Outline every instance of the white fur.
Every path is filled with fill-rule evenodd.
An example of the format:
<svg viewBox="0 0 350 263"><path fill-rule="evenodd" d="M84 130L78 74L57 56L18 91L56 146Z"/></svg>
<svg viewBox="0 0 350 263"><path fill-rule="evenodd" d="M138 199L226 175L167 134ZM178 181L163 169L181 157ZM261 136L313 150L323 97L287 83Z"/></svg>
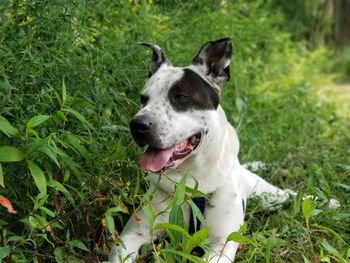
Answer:
<svg viewBox="0 0 350 263"><path fill-rule="evenodd" d="M188 186L194 187L196 182L200 191L207 194L211 193L210 206L206 208L204 216L209 227L209 236L212 240L209 258L210 262L231 262L234 258L238 244L230 242L224 247L226 237L232 232L238 230L243 223L244 215L242 200L246 203L247 198L253 194L271 193L277 201L285 201L287 194L281 190L271 185L256 175L245 169L238 161L239 142L236 132L227 120L223 110L220 105L217 110L196 111L181 113L170 110L171 117L165 114L166 94L171 85L182 76L182 68L165 67L158 72L147 83L142 93L150 97L149 103L136 114L155 114L156 108L160 108L164 111L158 112L159 116L158 120L162 123L161 130L159 130L160 144L165 147L181 141L190 136L199 129L207 129L208 133L203 138L201 143L193 154L184 161L176 170L167 169L161 177L157 174L150 174L149 179L153 188L158 185L155 196L152 201L153 209L157 212L163 211L171 201L171 194L174 190L174 181L179 181L186 172L192 175L187 182ZM131 254L127 262L133 262L136 258L139 247L143 244L151 241L148 223L142 210L137 213L141 219L138 224L132 216L121 234L125 249L120 246L114 248L109 260L114 263L121 262L118 257L123 258ZM168 222L167 214L157 217L157 223ZM184 210L185 217L189 217L189 209L187 206ZM172 128L171 123L177 124ZM178 138L181 133L183 138Z"/></svg>

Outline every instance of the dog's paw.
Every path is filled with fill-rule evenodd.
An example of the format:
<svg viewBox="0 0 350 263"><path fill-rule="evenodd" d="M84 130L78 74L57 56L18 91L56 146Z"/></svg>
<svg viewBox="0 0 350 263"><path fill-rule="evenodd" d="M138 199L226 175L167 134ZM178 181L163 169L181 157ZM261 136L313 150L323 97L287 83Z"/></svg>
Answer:
<svg viewBox="0 0 350 263"><path fill-rule="evenodd" d="M330 198L332 199L329 199L328 203L328 207L331 209L337 209L341 206L340 202L336 199Z"/></svg>
<svg viewBox="0 0 350 263"><path fill-rule="evenodd" d="M241 165L243 166L243 167L255 173L256 172L267 169L267 165L264 163L260 161L251 161L253 162L249 162Z"/></svg>
<svg viewBox="0 0 350 263"><path fill-rule="evenodd" d="M209 254L209 261L207 262L212 263L232 263L233 261L233 259L231 259L222 255L223 256L213 254Z"/></svg>
<svg viewBox="0 0 350 263"><path fill-rule="evenodd" d="M268 212L273 212L281 208L283 204L289 200L291 196L295 195L294 191L293 191L289 189L284 189L286 190L279 190L278 192L274 193L265 193L261 194L258 198L260 199L260 204L264 209L270 211Z"/></svg>
<svg viewBox="0 0 350 263"><path fill-rule="evenodd" d="M112 250L109 256L109 262L112 263L131 263L135 262L136 255L133 255L136 253L130 253L128 254L126 250L119 246L115 246Z"/></svg>

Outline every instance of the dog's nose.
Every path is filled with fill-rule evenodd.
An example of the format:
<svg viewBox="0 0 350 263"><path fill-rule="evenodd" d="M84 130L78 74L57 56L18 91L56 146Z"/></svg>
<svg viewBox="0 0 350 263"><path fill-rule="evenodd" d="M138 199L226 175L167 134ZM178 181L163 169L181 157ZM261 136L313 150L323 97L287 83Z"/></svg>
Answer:
<svg viewBox="0 0 350 263"><path fill-rule="evenodd" d="M140 116L139 116L132 119L130 124L130 128L132 135L137 137L137 135L144 135L150 132L152 125L152 121L148 116L144 115Z"/></svg>
<svg viewBox="0 0 350 263"><path fill-rule="evenodd" d="M144 146L144 145L149 143L151 139L152 135L151 131L152 125L152 119L146 115L142 115L133 118L130 123L130 130L133 137L136 143L140 146Z"/></svg>

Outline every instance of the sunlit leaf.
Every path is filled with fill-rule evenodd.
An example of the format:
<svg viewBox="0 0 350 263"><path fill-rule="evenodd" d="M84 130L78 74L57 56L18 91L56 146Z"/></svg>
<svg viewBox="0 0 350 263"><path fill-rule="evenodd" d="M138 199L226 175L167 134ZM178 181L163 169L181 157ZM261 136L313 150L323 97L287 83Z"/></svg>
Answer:
<svg viewBox="0 0 350 263"><path fill-rule="evenodd" d="M111 214L109 213L105 213L105 217L108 231L113 234L115 233L115 225L114 220Z"/></svg>
<svg viewBox="0 0 350 263"><path fill-rule="evenodd" d="M1 146L0 149L0 162L18 162L23 160L25 156L23 152L17 148L10 146Z"/></svg>
<svg viewBox="0 0 350 263"><path fill-rule="evenodd" d="M190 253L195 247L200 245L204 243L202 242L205 242L208 234L208 228L203 228L205 229L202 229L193 234L191 238L187 239L185 246L184 251Z"/></svg>
<svg viewBox="0 0 350 263"><path fill-rule="evenodd" d="M329 244L327 240L323 239L321 242L322 245L326 250L329 254L339 256L339 254L338 250L331 245Z"/></svg>
<svg viewBox="0 0 350 263"><path fill-rule="evenodd" d="M9 122L7 119L2 116L0 116L0 130L6 134L6 135L10 137L11 136L15 136L19 133L18 129L13 127Z"/></svg>
<svg viewBox="0 0 350 263"><path fill-rule="evenodd" d="M43 123L52 117L48 115L39 115L37 116L36 116L30 119L27 123L27 128L32 128L37 126Z"/></svg>
<svg viewBox="0 0 350 263"><path fill-rule="evenodd" d="M159 224L155 225L154 229L160 229L169 230L173 230L179 232L183 234L189 238L191 238L191 237L185 229L177 225L168 223L161 223L163 224Z"/></svg>
<svg viewBox="0 0 350 263"><path fill-rule="evenodd" d="M315 208L315 206L313 205L310 197L307 197L304 201L303 199L302 206L302 210L304 217L306 221L309 221L309 219L312 213Z"/></svg>
<svg viewBox="0 0 350 263"><path fill-rule="evenodd" d="M45 175L44 174L40 167L37 165L32 161L28 161L28 166L30 170L32 176L36 185L40 192L41 193L44 195L46 195L47 191L47 187Z"/></svg>
<svg viewBox="0 0 350 263"><path fill-rule="evenodd" d="M245 221L241 226L239 230L231 233L231 235L230 233L226 239L226 242L231 241L237 242L240 243L248 243L250 240L242 234L246 231L247 227L247 223Z"/></svg>

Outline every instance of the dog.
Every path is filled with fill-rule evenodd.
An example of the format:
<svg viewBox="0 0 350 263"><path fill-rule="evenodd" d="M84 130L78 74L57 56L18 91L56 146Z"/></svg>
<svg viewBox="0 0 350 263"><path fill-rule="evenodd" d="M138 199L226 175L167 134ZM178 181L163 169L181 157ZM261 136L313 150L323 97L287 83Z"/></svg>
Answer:
<svg viewBox="0 0 350 263"><path fill-rule="evenodd" d="M220 96L223 86L230 78L230 64L233 51L231 38L228 37L205 43L194 57L190 65L186 67L173 67L159 46L149 43L140 43L152 49L152 59L149 71L149 78L142 91L140 97L142 107L131 120L130 129L134 141L141 147L148 146L147 150L142 155L139 162L141 170L149 172L150 190L155 193L151 201L153 209L157 212L166 210L172 198L174 192L175 182L179 182L185 173L192 175L187 180L187 186L192 188L197 186L199 191L208 195L209 199L203 210L204 215L209 231L209 236L211 241L208 262L222 263L233 262L239 244L230 240L225 246L226 239L229 234L240 229L244 221L246 201L252 195L260 196L264 206L269 207L285 202L294 192L288 189L284 190L277 188L244 167L238 160L239 144L237 133L228 121L220 104ZM114 263L125 262L131 263L135 261L139 248L145 243L151 243L151 238L147 219L144 210L140 210L138 221L134 217L130 218L120 236L124 246L115 246L110 255L110 261ZM185 221L187 225L191 214L189 206L182 206ZM156 223L163 223L168 222L168 216L165 212L156 218Z"/></svg>

